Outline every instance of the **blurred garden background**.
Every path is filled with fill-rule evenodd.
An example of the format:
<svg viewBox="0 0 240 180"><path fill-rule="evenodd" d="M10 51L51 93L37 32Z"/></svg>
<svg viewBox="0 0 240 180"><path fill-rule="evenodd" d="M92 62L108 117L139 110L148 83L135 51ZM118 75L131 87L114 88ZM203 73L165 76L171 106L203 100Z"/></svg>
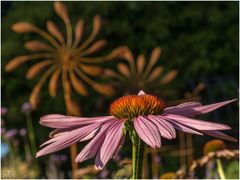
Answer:
<svg viewBox="0 0 240 180"><path fill-rule="evenodd" d="M120 81L107 73L106 69L125 75L127 70L122 65L128 65L128 59L124 56L117 56L111 60L93 64L104 70L100 74L94 75L90 73L91 78L96 82L109 85L114 89L114 93L103 93L90 85L86 85L87 97L72 91L71 97L81 109L79 115L87 117L104 115L108 115L108 107L110 103L119 97L142 89L148 93L157 95L162 98L170 105L175 105L180 102L193 101L200 101L204 104L218 102L238 97L239 85L239 9L238 2L64 2L73 28L81 17L84 21L83 38L87 39L93 28L93 17L100 14L102 21L101 29L94 41L105 39L107 43L106 47L97 53L97 57L112 53L118 47L127 46L133 54L135 62L140 54L144 54L147 65L155 47L161 48L161 55L153 67L161 67L152 78L151 86L144 80L140 86L136 80L129 80L130 78ZM20 21L29 22L47 32L46 23L49 19L58 26L61 32L65 35L65 26L62 20L54 10L53 2L9 2L1 1L1 18L2 22L1 35L2 40L1 45L1 95L1 131L2 139L1 148L2 178L72 178L71 161L69 154L69 148L56 153L35 159L30 138L34 138L38 151L40 146L47 138L52 129L41 126L38 122L41 116L48 114L66 114L66 98L64 101L64 92L59 81L56 97L52 98L48 91L48 80L41 89L41 97L37 106L34 110L29 103L29 95L43 73L37 74L35 78L28 80L25 75L30 67L37 62L29 61L10 72L5 71L6 64L15 57L35 53L24 48L24 44L31 40L40 40L44 39L35 33L17 33L12 30L12 25ZM198 167L191 173L191 165L193 161L203 156L203 147L213 137L196 135L189 137L179 133L177 139L170 141L164 139L160 150L154 151L148 148L148 154L145 155L144 178L158 178L165 173L172 177L213 178L218 178L216 167L214 163ZM95 172L92 168L93 160L89 160L80 164L78 168L78 178L129 178L131 174L131 144L128 139L117 160L113 160L100 172ZM201 118L203 119L226 124L232 127L228 134L238 139L239 131L239 124L238 103L234 103ZM239 178L238 155L230 158L222 157L223 167L227 178ZM239 143L225 142L225 148L232 151L239 149ZM35 137L29 137L31 121ZM85 143L81 143L77 146L79 152Z"/></svg>

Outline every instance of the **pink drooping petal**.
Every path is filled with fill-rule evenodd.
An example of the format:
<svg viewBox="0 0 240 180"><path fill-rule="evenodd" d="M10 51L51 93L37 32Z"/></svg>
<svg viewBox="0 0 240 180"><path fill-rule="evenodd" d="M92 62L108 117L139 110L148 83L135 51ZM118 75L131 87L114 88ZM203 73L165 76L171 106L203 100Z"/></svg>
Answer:
<svg viewBox="0 0 240 180"><path fill-rule="evenodd" d="M184 103L177 106L165 108L164 111L163 115L172 114L185 115L183 116L192 117L198 115L205 114L215 110L221 107L237 100L238 99L234 99L226 101L225 101L218 103L211 104L202 106L201 104L196 102L194 105L194 102Z"/></svg>
<svg viewBox="0 0 240 180"><path fill-rule="evenodd" d="M169 118L170 119L174 121L178 122L189 127L199 130L227 130L232 128L228 126L223 124L209 122L197 120L182 116L173 114L167 114L169 115L161 116L165 119Z"/></svg>
<svg viewBox="0 0 240 180"><path fill-rule="evenodd" d="M161 145L161 139L160 134L157 127L151 122L147 119L141 116L138 116L140 117L134 119L134 126L137 133L142 140L147 144L153 148L162 146Z"/></svg>
<svg viewBox="0 0 240 180"><path fill-rule="evenodd" d="M116 150L113 156L113 159L117 159L115 158L119 155L120 151L124 144L125 140L125 135L123 135Z"/></svg>
<svg viewBox="0 0 240 180"><path fill-rule="evenodd" d="M228 135L216 130L207 131L205 130L200 131L203 132L205 134L218 138L230 141L238 142L236 141L238 140Z"/></svg>
<svg viewBox="0 0 240 180"><path fill-rule="evenodd" d="M44 146L48 144L50 144L57 141L58 140L62 138L62 136L60 136L66 134L64 133L61 134L62 135L57 136L56 136L53 138L52 138L40 145L40 147ZM67 133L69 132L65 132Z"/></svg>
<svg viewBox="0 0 240 180"><path fill-rule="evenodd" d="M90 139L91 139L96 136L97 133L99 132L100 128L101 127L97 128L91 132L86 136L80 140L80 142L89 140Z"/></svg>
<svg viewBox="0 0 240 180"><path fill-rule="evenodd" d="M47 141L40 145L40 147L41 147L54 142L61 138L61 136L66 134L67 133L72 132L70 131L74 130L78 128L68 128L66 129L56 129L50 133L49 137L51 138L51 139ZM99 128L97 128L91 132L81 139L80 138L80 142L88 140L93 138L95 135L99 130ZM100 123L99 126L100 128Z"/></svg>
<svg viewBox="0 0 240 180"><path fill-rule="evenodd" d="M189 117L194 116L197 112L192 108L195 108L201 106L201 103L197 102L185 102L187 103L183 103L176 106L170 107L165 108L163 114L164 115L170 114L174 114L183 115Z"/></svg>
<svg viewBox="0 0 240 180"><path fill-rule="evenodd" d="M137 133L142 140L147 144L152 147L155 147L154 142L154 140L151 140L147 133L148 133L148 129L146 132L140 125L141 121L137 118L135 118L134 121L134 127Z"/></svg>
<svg viewBox="0 0 240 180"><path fill-rule="evenodd" d="M92 124L69 132L64 133L61 135L54 138L43 144L48 144L49 142L49 141L54 143L47 146L38 152L36 156L37 157L51 153L57 151L61 150L77 142L88 135L89 133L93 131L101 125L98 123L94 123L96 124Z"/></svg>
<svg viewBox="0 0 240 180"><path fill-rule="evenodd" d="M158 116L154 115L151 115L147 116L147 119L151 121L157 126L160 133L162 137L169 139L175 138L176 136L175 130L173 126L168 122L163 119L164 118L159 118Z"/></svg>
<svg viewBox="0 0 240 180"><path fill-rule="evenodd" d="M199 112L199 114L205 114L215 110L223 106L233 102L238 100L236 99L231 99L233 100L224 101L219 103L209 104L211 105L206 105L194 108L195 111Z"/></svg>
<svg viewBox="0 0 240 180"><path fill-rule="evenodd" d="M49 134L49 138L53 138L57 136L62 135L64 133L69 132L78 128L79 127L74 127L70 128L66 128L62 129L63 128L59 129L56 129L50 132Z"/></svg>
<svg viewBox="0 0 240 180"><path fill-rule="evenodd" d="M179 130L180 131L181 131L185 132L199 135L204 135L202 133L196 130L194 130L194 129L182 124L177 122L170 119L164 119L171 123L174 127L175 128Z"/></svg>
<svg viewBox="0 0 240 180"><path fill-rule="evenodd" d="M77 117L60 115L56 114L54 115L48 115L44 116L40 119L40 123L41 125L53 128L67 128L79 126L83 126L88 125L94 123L101 122L103 123L117 118L113 117L114 116L106 116L89 118Z"/></svg>
<svg viewBox="0 0 240 180"><path fill-rule="evenodd" d="M152 141L148 138L147 134L144 130L140 125L140 120L137 119L139 118L135 118L134 121L134 127L140 138L147 144L152 147L154 147L154 145L153 141Z"/></svg>
<svg viewBox="0 0 240 180"><path fill-rule="evenodd" d="M102 169L108 161L112 158L114 153L118 147L120 141L123 135L123 130L124 122L126 121L118 121L118 123L113 125L109 128L108 129L106 133L106 136L100 150L99 150L97 155L96 158L95 165L96 169Z"/></svg>
<svg viewBox="0 0 240 180"><path fill-rule="evenodd" d="M163 117L159 115L157 116L159 121L161 121L161 122L165 128L169 131L173 138L176 138L176 132L172 124L167 121L163 118L161 118Z"/></svg>
<svg viewBox="0 0 240 180"><path fill-rule="evenodd" d="M112 125L117 123L117 121L113 121L115 120L111 121L110 121L102 125L101 129L100 130L96 136L90 141L78 155L75 160L77 162L81 162L87 159L91 158L95 156L97 152L100 148L101 147L106 135L106 130Z"/></svg>
<svg viewBox="0 0 240 180"><path fill-rule="evenodd" d="M178 104L180 105L165 108L164 111L170 111L171 110L172 111L180 109L181 110L183 108L189 108L187 109L198 107L203 105L199 102L185 102L187 103ZM171 111L170 113L172 113Z"/></svg>

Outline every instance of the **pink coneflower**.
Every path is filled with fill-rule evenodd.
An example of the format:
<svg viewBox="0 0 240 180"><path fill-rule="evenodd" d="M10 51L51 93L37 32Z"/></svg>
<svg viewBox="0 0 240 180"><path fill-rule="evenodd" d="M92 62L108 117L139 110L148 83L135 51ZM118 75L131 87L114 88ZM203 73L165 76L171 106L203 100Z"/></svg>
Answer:
<svg viewBox="0 0 240 180"><path fill-rule="evenodd" d="M111 104L109 109L111 116L106 116L89 118L68 116L54 114L45 116L41 118L40 123L45 126L57 129L49 135L53 138L41 145L48 145L37 153L37 157L58 151L80 141L91 140L78 155L75 161L80 162L96 156L95 163L95 167L98 169L102 169L107 162L118 153L124 142L125 133L131 131L138 135L145 143L153 148L159 148L161 145L161 137L169 139L175 138L176 136L175 128L181 131L199 135L207 134L219 138L232 141L236 141L237 140L219 131L231 129L229 126L216 123L201 121L193 118L194 116L208 113L212 111L236 100L236 99L203 106L200 102L189 102L181 104L177 106L165 108L166 104L163 100L151 95L147 95L141 90L138 95L132 95L124 96L118 99Z"/></svg>

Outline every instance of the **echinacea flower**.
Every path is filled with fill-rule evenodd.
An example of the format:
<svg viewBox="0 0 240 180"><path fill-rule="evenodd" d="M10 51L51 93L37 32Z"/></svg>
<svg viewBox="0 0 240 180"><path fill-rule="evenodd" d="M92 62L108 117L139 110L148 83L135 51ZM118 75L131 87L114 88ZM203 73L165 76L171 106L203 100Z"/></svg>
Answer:
<svg viewBox="0 0 240 180"><path fill-rule="evenodd" d="M140 54L135 61L133 54L129 48L125 46L121 47L117 48L119 50L118 57L126 60L129 64L123 63L118 63L117 66L118 72L114 71L110 69L105 69L104 74L108 77L114 78L119 81L118 86L122 86L122 87L127 89L131 94L135 94L141 90L154 90L159 92L159 87L162 87L167 84L174 80L176 76L178 71L174 69L164 73L164 66L156 66L157 61L158 61L161 54L161 48L157 47L153 49L148 62L143 54ZM164 92L162 90L161 94Z"/></svg>
<svg viewBox="0 0 240 180"><path fill-rule="evenodd" d="M61 79L64 95L65 104L68 112L72 115L80 115L80 109L76 103L71 97L71 87L78 93L83 96L88 96L89 94L87 89L84 83L86 83L100 93L107 96L111 96L114 92L113 88L109 85L96 82L88 76L99 77L103 71L102 68L93 64L113 59L116 53L114 50L108 55L100 57L94 57L93 54L98 52L105 47L107 41L103 39L93 42L97 34L99 33L101 25L101 19L99 15L96 15L93 20L93 29L89 37L83 41L84 23L82 19L78 21L75 27L75 33L73 36L73 29L68 14L67 9L63 3L59 2L54 2L54 9L56 13L63 21L66 27L66 38L62 33L55 23L49 20L46 24L48 31L45 31L30 23L26 22L21 22L15 23L12 27L13 31L20 33L36 33L49 42L47 43L37 40L32 40L25 43L25 48L34 53L29 55L23 55L13 58L5 67L5 71L12 71L21 65L29 61L36 61L40 60L40 62L35 63L28 71L26 75L27 79L32 79L45 69L45 71L38 82L33 89L29 99L29 100L34 110L38 104L41 88L49 77L49 92L52 97L56 97L59 78Z"/></svg>
<svg viewBox="0 0 240 180"><path fill-rule="evenodd" d="M227 125L203 121L193 118L195 116L205 114L232 102L237 100L236 99L208 105L203 105L198 102L190 102L181 104L177 106L165 108L166 104L163 100L158 98L158 97L146 94L141 90L138 95L130 95L124 96L118 99L111 104L109 109L111 116L94 117L90 118L67 116L55 114L43 116L40 121L40 124L51 128L55 128L57 129L50 134L53 138L41 145L48 145L37 153L37 157L61 150L69 146L74 143L92 139L78 155L75 160L76 162L80 162L96 156L95 163L95 167L98 169L102 169L107 162L118 153L123 144L126 131L134 130L141 139L144 142L152 148L160 148L161 144L161 137L169 139L172 139L176 137L175 128L181 131L199 135L207 134L219 138L232 141L237 141L233 138L219 131L232 129Z"/></svg>

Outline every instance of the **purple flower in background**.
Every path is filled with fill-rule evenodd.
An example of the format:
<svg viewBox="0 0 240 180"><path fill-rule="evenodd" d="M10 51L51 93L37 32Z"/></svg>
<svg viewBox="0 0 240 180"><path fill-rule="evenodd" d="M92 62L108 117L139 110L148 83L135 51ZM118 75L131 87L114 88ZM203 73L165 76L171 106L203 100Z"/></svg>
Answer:
<svg viewBox="0 0 240 180"><path fill-rule="evenodd" d="M24 102L21 108L21 111L25 113L31 112L32 108L30 103L29 102L25 102L25 104Z"/></svg>
<svg viewBox="0 0 240 180"><path fill-rule="evenodd" d="M27 129L26 128L22 128L19 130L19 134L22 136L26 136L27 132Z"/></svg>
<svg viewBox="0 0 240 180"><path fill-rule="evenodd" d="M231 141L236 141L236 139L221 132L218 130L228 130L232 127L222 124L198 120L194 116L205 114L215 110L227 104L236 101L236 99L208 105L203 105L198 102L188 102L176 106L165 108L166 104L163 100L151 95L147 95L141 90L138 95L130 95L121 97L112 103L109 109L111 116L94 117L90 118L67 116L55 114L45 116L41 118L40 123L45 126L57 129L52 138L40 146L48 145L38 152L36 157L42 156L54 152L58 151L80 141L84 141L92 139L78 155L75 160L77 162L81 162L96 156L95 163L95 169L102 169L110 159L118 153L124 142L125 135L123 132L124 129L128 131L135 131L136 133L145 143L153 148L160 148L161 144L161 137L171 140L176 137L175 129L185 132L200 135L206 134L215 137Z"/></svg>
<svg viewBox="0 0 240 180"><path fill-rule="evenodd" d="M157 164L161 162L161 157L158 155L154 157L154 160Z"/></svg>
<svg viewBox="0 0 240 180"><path fill-rule="evenodd" d="M106 168L104 169L99 173L99 177L103 179L104 179L108 176L109 172Z"/></svg>
<svg viewBox="0 0 240 180"><path fill-rule="evenodd" d="M1 135L5 134L6 130L6 128L1 128Z"/></svg>
<svg viewBox="0 0 240 180"><path fill-rule="evenodd" d="M8 108L4 107L1 107L1 115L5 115L8 111Z"/></svg>
<svg viewBox="0 0 240 180"><path fill-rule="evenodd" d="M118 154L114 156L113 159L114 161L118 161L122 159L120 158L122 158L120 154Z"/></svg>
<svg viewBox="0 0 240 180"><path fill-rule="evenodd" d="M15 129L14 129L7 131L4 135L6 138L10 139L14 137L16 134L17 136L17 132L19 132Z"/></svg>
<svg viewBox="0 0 240 180"><path fill-rule="evenodd" d="M56 154L53 154L52 157L53 161L60 161L60 155Z"/></svg>
<svg viewBox="0 0 240 180"><path fill-rule="evenodd" d="M60 154L53 154L52 156L53 160L59 162L63 162L67 160L68 159L67 155L63 154L59 155Z"/></svg>
<svg viewBox="0 0 240 180"><path fill-rule="evenodd" d="M60 156L61 161L63 161L63 162L68 160L68 156L63 154L63 155Z"/></svg>

